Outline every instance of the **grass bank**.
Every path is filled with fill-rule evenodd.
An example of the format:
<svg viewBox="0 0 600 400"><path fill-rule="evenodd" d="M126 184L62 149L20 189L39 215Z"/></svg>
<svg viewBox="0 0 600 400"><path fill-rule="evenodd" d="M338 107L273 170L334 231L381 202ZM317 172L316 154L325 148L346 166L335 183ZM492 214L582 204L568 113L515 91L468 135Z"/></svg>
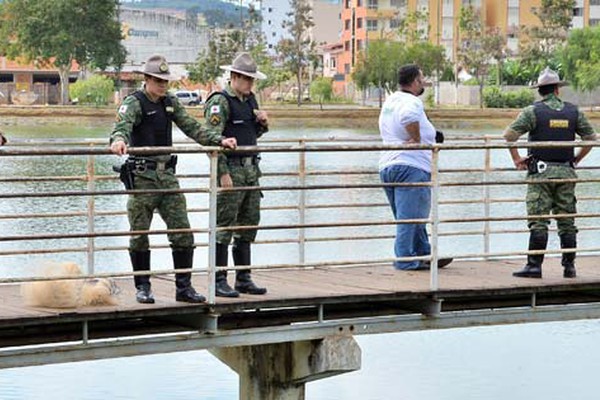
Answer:
<svg viewBox="0 0 600 400"><path fill-rule="evenodd" d="M263 108L268 112L272 126L332 127L366 129L371 129L377 126L379 109L348 105L333 106L329 105L322 110L317 106L309 105L300 107L294 106L267 106ZM105 124L114 121L116 107L52 106L0 106L0 124L7 125L19 124L66 123L71 123L75 120ZM449 128L498 127L504 127L519 114L519 110L515 109L434 109L428 110L428 115L436 126ZM596 127L600 127L600 111L591 112L585 112ZM203 117L203 107L189 107L188 112L199 119Z"/></svg>

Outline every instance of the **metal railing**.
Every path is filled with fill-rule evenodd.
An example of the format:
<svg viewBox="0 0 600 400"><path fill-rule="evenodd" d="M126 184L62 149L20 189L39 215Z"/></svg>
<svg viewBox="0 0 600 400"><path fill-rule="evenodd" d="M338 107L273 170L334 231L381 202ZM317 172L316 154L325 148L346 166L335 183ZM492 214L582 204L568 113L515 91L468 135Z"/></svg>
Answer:
<svg viewBox="0 0 600 400"><path fill-rule="evenodd" d="M257 244L297 244L297 262L261 265L252 265L254 269L337 267L380 264L417 259L431 259L430 290L438 290L439 282L436 265L439 257L440 237L482 236L482 250L452 254L458 259L505 257L536 253L557 254L571 249L530 252L526 251L491 251L492 235L527 232L526 228L493 229L493 224L500 222L524 221L531 217L523 214L494 216L491 207L496 204L524 203L524 197L495 197L491 188L498 186L512 188L527 183L523 174L516 180L512 167L493 167L492 151L512 147L528 148L539 147L573 147L572 143L551 142L506 144L497 137L486 136L482 138L458 137L451 143L433 145L387 146L372 143L372 138L331 138L325 141L307 139L273 142L265 141L265 145L240 150L257 150L266 155L280 153L297 155L297 171L266 171L263 182L275 177L296 178L297 184L263 185L259 188L220 189L217 184L217 159L220 148L189 146L131 149L131 154L142 155L150 153L207 154L209 158L209 171L193 174L188 171L178 175L182 179L207 180L207 185L161 192L208 195L207 206L189 208L190 213L209 214L206 226L175 230L157 229L141 232L131 232L127 230L98 230L94 219L99 216L124 216L126 211L98 209L96 199L102 196L122 196L137 193L152 193L152 191L121 191L114 174L97 174L98 157L109 155L105 142L17 142L13 146L0 148L0 163L4 157L86 157L85 173L55 176L1 176L0 183L12 189L0 191L0 199L43 199L57 201L66 198L86 198L85 209L61 212L27 212L12 214L0 213L0 221L57 220L74 217L85 218L85 232L20 234L12 232L0 232L0 256L13 256L83 252L87 254L87 272L91 277L130 276L146 273L118 272L96 273L95 256L99 252L125 251L127 246L99 246L96 239L123 237L140 234L158 235L187 232L208 236L206 242L196 242L197 246L209 249L205 267L189 269L193 272L206 272L208 279L208 302L215 303L214 273L221 268L215 265L215 234L222 229L216 226L216 195L223 190L260 190L264 192L297 192L297 204L264 205L263 212L293 212L297 214L297 223L262 224L258 226L240 226L228 228L234 230L252 229L295 232L295 237L281 237L257 241ZM312 169L308 154L354 153L367 154L391 149L432 150L432 179L430 184L398 184L398 186L430 186L432 190L431 216L427 219L395 221L387 210L383 211L389 216L378 219L337 220L329 222L308 222L311 211L390 208L382 196L384 184L380 183L375 165L346 170L334 169ZM392 257L355 259L336 258L307 263L306 247L310 243L323 243L339 241L386 241L389 245L389 254L393 254L392 233L340 234L325 236L306 236L307 229L385 227L404 223L429 223L432 251L430 256L399 258ZM441 168L440 154L462 150L483 154L483 166L476 168ZM366 201L309 203L307 192L338 190L354 194L363 191L377 194ZM85 182L85 190L67 190L19 191L20 186L47 183L64 183ZM467 207L473 205L483 205L483 215L450 217L440 211L441 206ZM482 187L482 195L478 198L449 198L440 194L446 189ZM2 243L21 243L31 241L51 242L51 247L31 249L4 249ZM370 178L367 182L310 183L321 178ZM54 240L85 239L86 246L58 247ZM443 231L442 226L481 223L483 228ZM599 212L582 212L575 215L554 215L550 217L598 218ZM48 279L28 276L0 279L0 283ZM590 176L564 182L597 183L600 177ZM599 201L598 195L579 196L580 203ZM150 275L174 274L173 269L153 270ZM465 174L481 174L481 180L464 180ZM583 226L580 230L598 231L600 226ZM580 168L592 175L599 167ZM579 142L576 146L597 146L594 142ZM600 247L578 249L587 252L599 252ZM511 177L500 179L494 178L495 174ZM109 185L110 189L99 188L100 183ZM165 248L166 244L152 247Z"/></svg>

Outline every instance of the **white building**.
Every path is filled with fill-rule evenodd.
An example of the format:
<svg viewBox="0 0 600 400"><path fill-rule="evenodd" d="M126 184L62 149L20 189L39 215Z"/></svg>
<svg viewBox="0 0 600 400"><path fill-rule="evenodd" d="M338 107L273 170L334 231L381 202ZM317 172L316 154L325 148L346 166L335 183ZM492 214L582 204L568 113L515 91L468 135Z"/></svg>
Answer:
<svg viewBox="0 0 600 400"><path fill-rule="evenodd" d="M163 54L171 65L183 65L194 62L200 52L208 48L209 34L207 29L199 27L195 24L180 18L159 12L139 9L130 9L122 7L119 13L119 17L124 37L123 44L128 52L125 70L130 66L139 66L154 54Z"/></svg>
<svg viewBox="0 0 600 400"><path fill-rule="evenodd" d="M313 20L315 25L309 33L314 41L318 44L325 43L332 43L338 41L341 27L340 20L341 4L341 0L309 0L313 11ZM276 46L281 39L288 37L287 29L282 27L283 22L289 19L288 14L291 10L290 4L288 0L261 0L262 20L262 31L265 37L267 48L270 54L274 54Z"/></svg>

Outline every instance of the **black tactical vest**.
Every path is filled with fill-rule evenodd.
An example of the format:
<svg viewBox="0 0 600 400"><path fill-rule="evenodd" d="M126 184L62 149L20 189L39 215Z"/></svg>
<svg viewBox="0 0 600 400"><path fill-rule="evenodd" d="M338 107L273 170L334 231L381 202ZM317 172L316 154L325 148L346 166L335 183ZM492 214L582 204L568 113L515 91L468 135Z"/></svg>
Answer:
<svg viewBox="0 0 600 400"><path fill-rule="evenodd" d="M244 100L246 101L241 101L238 97L229 95L226 91L219 92L227 99L229 107L229 117L226 123L223 135L226 137L235 137L237 141L237 146L256 146L259 128L254 111L259 109L256 99L253 93ZM236 153L236 156L249 156L257 154L256 152L247 152L243 153Z"/></svg>
<svg viewBox="0 0 600 400"><path fill-rule="evenodd" d="M151 146L172 146L172 122L174 111L173 104L170 98L166 96L156 103L150 101L142 91L135 91L132 95L138 99L141 105L142 117L141 122L133 127L133 131L131 135L131 145L136 147Z"/></svg>
<svg viewBox="0 0 600 400"><path fill-rule="evenodd" d="M542 102L536 102L534 105L534 111L536 119L536 128L529 133L529 142L544 141L574 141L578 117L578 110L576 106L566 101L562 110L558 111L550 108ZM571 147L563 148L543 148L529 149L529 153L541 160L553 162L566 162L571 161L574 157L574 149Z"/></svg>

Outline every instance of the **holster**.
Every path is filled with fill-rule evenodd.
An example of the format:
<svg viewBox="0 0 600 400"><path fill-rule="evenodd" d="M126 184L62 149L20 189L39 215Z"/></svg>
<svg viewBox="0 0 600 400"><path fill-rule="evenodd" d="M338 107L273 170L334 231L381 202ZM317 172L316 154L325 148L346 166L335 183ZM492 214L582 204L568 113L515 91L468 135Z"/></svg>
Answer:
<svg viewBox="0 0 600 400"><path fill-rule="evenodd" d="M538 158L533 156L529 156L527 160L527 165L528 173L531 174L535 174L539 173L538 167L538 163L539 159Z"/></svg>
<svg viewBox="0 0 600 400"><path fill-rule="evenodd" d="M119 173L119 178L124 185L126 190L134 190L134 176L133 172L135 168L135 163L127 159L123 164L119 165L115 165L112 167L115 172Z"/></svg>

